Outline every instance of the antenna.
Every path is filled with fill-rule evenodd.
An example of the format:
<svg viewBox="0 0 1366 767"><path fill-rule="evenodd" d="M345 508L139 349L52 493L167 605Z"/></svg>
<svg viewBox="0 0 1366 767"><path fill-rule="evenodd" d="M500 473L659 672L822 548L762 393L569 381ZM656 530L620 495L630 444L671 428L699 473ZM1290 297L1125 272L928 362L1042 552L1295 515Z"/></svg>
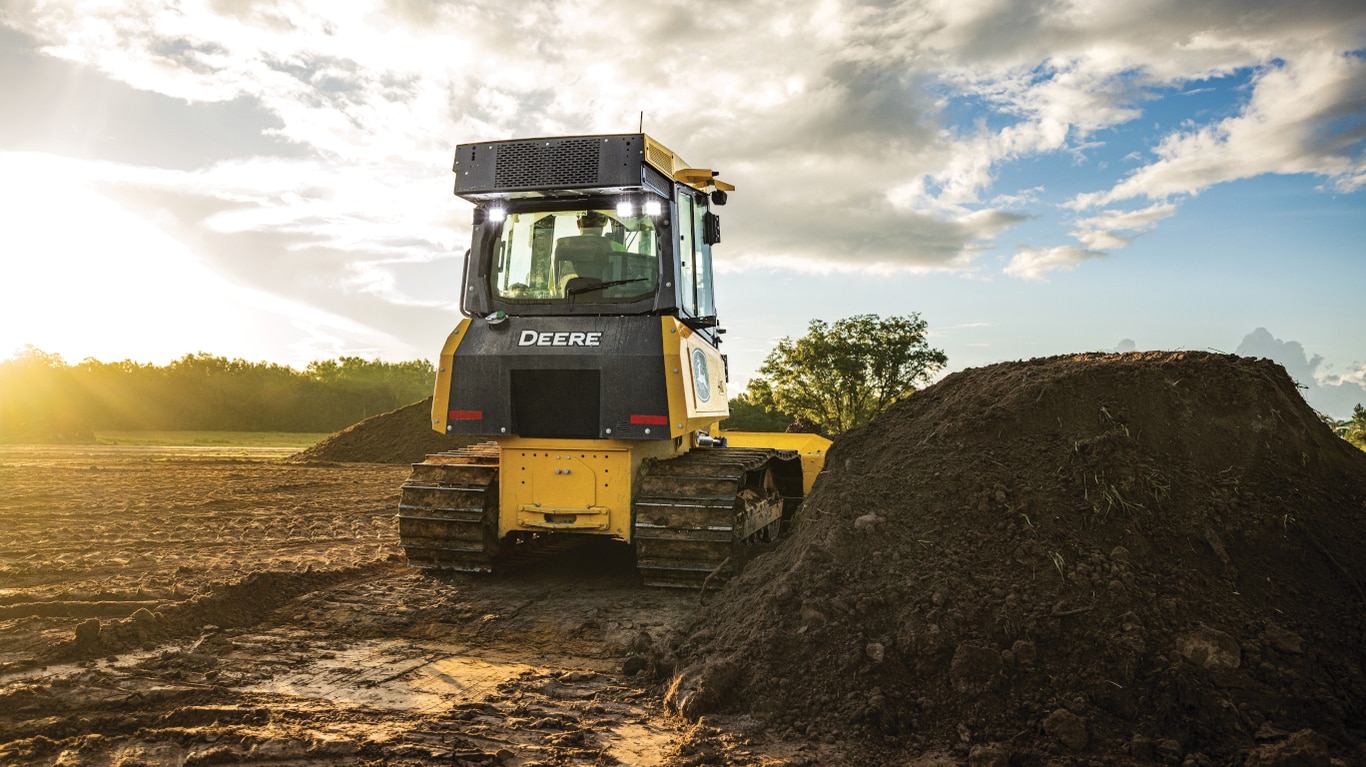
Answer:
<svg viewBox="0 0 1366 767"><path fill-rule="evenodd" d="M643 133L643 109L640 113L640 118L639 131L637 132Z"/></svg>

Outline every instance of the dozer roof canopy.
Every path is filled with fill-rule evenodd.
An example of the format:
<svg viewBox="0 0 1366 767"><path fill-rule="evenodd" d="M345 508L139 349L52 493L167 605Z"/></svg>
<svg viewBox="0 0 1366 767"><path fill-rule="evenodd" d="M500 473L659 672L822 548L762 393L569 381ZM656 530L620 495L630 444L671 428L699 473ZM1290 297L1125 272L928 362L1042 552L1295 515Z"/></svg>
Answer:
<svg viewBox="0 0 1366 767"><path fill-rule="evenodd" d="M651 191L667 197L674 180L702 191L730 191L734 187L717 179L715 171L690 167L675 153L645 134L624 134L511 140L458 145L453 170L456 175L455 194L472 202L531 197L571 197L586 194L604 194Z"/></svg>

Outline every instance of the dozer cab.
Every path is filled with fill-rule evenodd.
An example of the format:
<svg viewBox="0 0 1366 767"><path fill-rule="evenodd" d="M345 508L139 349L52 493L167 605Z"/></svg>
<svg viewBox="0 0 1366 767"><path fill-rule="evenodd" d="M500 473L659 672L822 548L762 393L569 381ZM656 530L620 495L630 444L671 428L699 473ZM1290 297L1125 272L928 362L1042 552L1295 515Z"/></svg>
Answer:
<svg viewBox="0 0 1366 767"><path fill-rule="evenodd" d="M472 240L463 270L460 321L441 351L431 427L449 436L490 440L426 457L404 484L398 518L402 548L413 566L485 572L581 541L584 536L604 536L634 545L639 569L648 585L697 586L730 573L746 543L773 538L812 485L829 443L816 435L718 432L719 423L729 415L727 370L714 301L711 250L721 239L717 207L733 189L712 170L693 168L644 133L501 141L457 146L454 194L474 204Z"/></svg>

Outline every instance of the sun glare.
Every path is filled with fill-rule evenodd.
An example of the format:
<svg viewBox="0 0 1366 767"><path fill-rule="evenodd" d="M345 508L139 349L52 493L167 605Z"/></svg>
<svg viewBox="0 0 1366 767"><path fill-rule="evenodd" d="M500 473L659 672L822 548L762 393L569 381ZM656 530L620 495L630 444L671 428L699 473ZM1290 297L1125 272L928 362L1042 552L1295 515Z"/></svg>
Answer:
<svg viewBox="0 0 1366 767"><path fill-rule="evenodd" d="M37 155L0 154L0 170L7 182L0 189L0 206L9 213L7 238L12 245L0 261L0 359L27 345L63 355L71 363L90 356L105 361L129 359L159 364L201 350L228 356L260 357L269 339L283 332L298 337L288 318L277 315L266 320L281 327L262 327L263 314L248 290L231 284L209 271L186 246L91 188L81 176L78 163Z"/></svg>

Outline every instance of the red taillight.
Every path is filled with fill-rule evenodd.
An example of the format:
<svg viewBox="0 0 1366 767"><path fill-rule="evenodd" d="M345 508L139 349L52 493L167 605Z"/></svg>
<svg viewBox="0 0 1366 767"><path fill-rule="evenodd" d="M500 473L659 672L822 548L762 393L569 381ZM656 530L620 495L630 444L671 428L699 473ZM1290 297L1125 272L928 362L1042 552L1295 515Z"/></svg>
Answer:
<svg viewBox="0 0 1366 767"><path fill-rule="evenodd" d="M472 410L451 410L448 414L449 420L482 420L483 416L482 411Z"/></svg>
<svg viewBox="0 0 1366 767"><path fill-rule="evenodd" d="M668 425L668 419L666 416L656 415L630 415L630 423L633 425Z"/></svg>

